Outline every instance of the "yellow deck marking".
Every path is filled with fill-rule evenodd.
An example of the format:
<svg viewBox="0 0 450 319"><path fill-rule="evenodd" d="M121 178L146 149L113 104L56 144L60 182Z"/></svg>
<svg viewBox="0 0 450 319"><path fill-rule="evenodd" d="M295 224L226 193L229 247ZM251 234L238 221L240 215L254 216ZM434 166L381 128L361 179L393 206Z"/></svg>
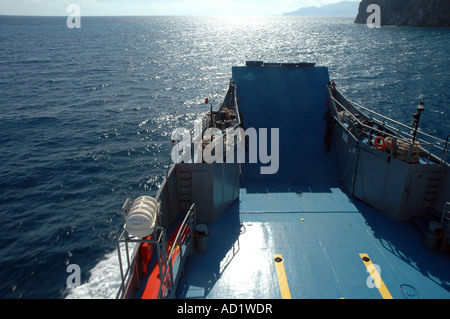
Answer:
<svg viewBox="0 0 450 319"><path fill-rule="evenodd" d="M383 281L380 275L367 254L360 254L360 256L363 262L367 269L367 270L370 274L380 293L384 299L393 299L393 298L390 293ZM364 262L363 258L365 257L369 258L369 260Z"/></svg>
<svg viewBox="0 0 450 319"><path fill-rule="evenodd" d="M282 259L282 255L278 254L274 256L275 264L281 292L282 298L283 299L291 299L291 296L287 279L284 266ZM276 262L279 257L281 260L280 262Z"/></svg>

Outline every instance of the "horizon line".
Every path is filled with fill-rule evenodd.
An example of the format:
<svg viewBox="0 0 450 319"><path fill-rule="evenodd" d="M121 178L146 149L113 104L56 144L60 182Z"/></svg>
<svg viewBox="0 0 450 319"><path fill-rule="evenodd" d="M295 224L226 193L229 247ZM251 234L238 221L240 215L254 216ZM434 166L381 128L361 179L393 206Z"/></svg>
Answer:
<svg viewBox="0 0 450 319"><path fill-rule="evenodd" d="M291 17L314 18L355 18L352 16L311 16L291 15L287 15L285 13L281 14L259 15L243 14L241 15L226 14L220 15L222 14L213 15L215 14L207 15L200 15L184 14L186 15L178 14L173 15L169 14L165 14L133 15L91 15L87 14L85 15L81 15L81 17L286 17L291 18ZM0 14L0 17L62 17L68 17L68 14L62 15L45 15L23 14Z"/></svg>

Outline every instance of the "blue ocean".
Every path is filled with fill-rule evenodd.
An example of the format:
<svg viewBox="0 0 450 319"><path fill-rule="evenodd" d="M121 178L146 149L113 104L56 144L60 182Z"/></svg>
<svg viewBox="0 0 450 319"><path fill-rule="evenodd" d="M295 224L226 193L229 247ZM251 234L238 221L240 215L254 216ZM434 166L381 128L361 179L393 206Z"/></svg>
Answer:
<svg viewBox="0 0 450 319"><path fill-rule="evenodd" d="M81 28L68 29L65 17L22 17L0 16L0 208L1 231L0 260L0 299L115 298L119 277L116 253L116 241L123 227L121 208L126 198L144 195L155 196L169 165L172 131L179 127L191 128L193 120L208 109L203 102L206 97L220 100L224 93L234 65L243 65L248 59L270 62L313 62L329 68L330 76L349 99L409 124L420 100L426 103L419 128L444 140L450 133L450 29L384 27L376 29L354 24L352 19L281 17L81 17ZM79 265L81 272L81 286L72 290L67 287L68 265Z"/></svg>

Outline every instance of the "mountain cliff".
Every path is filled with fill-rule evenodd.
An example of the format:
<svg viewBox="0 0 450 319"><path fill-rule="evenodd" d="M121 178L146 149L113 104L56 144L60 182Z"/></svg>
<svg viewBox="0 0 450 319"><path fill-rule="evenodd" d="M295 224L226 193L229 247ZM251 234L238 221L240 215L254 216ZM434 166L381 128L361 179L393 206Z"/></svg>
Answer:
<svg viewBox="0 0 450 319"><path fill-rule="evenodd" d="M411 26L426 27L450 27L450 0L362 0L359 6L359 11L354 23L365 24L372 12L367 13L367 7L371 4L376 4L380 6L381 12L381 25Z"/></svg>
<svg viewBox="0 0 450 319"><path fill-rule="evenodd" d="M305 7L293 12L284 13L283 16L299 16L322 17L353 17L357 14L358 10L358 2L352 1L345 1L337 3L326 5L319 7L314 6L310 7Z"/></svg>

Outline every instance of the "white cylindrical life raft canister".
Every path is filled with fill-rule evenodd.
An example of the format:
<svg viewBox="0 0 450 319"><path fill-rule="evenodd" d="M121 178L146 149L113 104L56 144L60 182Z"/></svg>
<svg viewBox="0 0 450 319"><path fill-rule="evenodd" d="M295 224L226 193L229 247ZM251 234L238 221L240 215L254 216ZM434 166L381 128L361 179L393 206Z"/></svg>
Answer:
<svg viewBox="0 0 450 319"><path fill-rule="evenodd" d="M156 200L147 196L143 196L138 198L134 201L126 218L126 222L125 227L126 231L132 236L138 237L140 238L149 236L153 233L155 226L157 214L157 210L158 204Z"/></svg>

